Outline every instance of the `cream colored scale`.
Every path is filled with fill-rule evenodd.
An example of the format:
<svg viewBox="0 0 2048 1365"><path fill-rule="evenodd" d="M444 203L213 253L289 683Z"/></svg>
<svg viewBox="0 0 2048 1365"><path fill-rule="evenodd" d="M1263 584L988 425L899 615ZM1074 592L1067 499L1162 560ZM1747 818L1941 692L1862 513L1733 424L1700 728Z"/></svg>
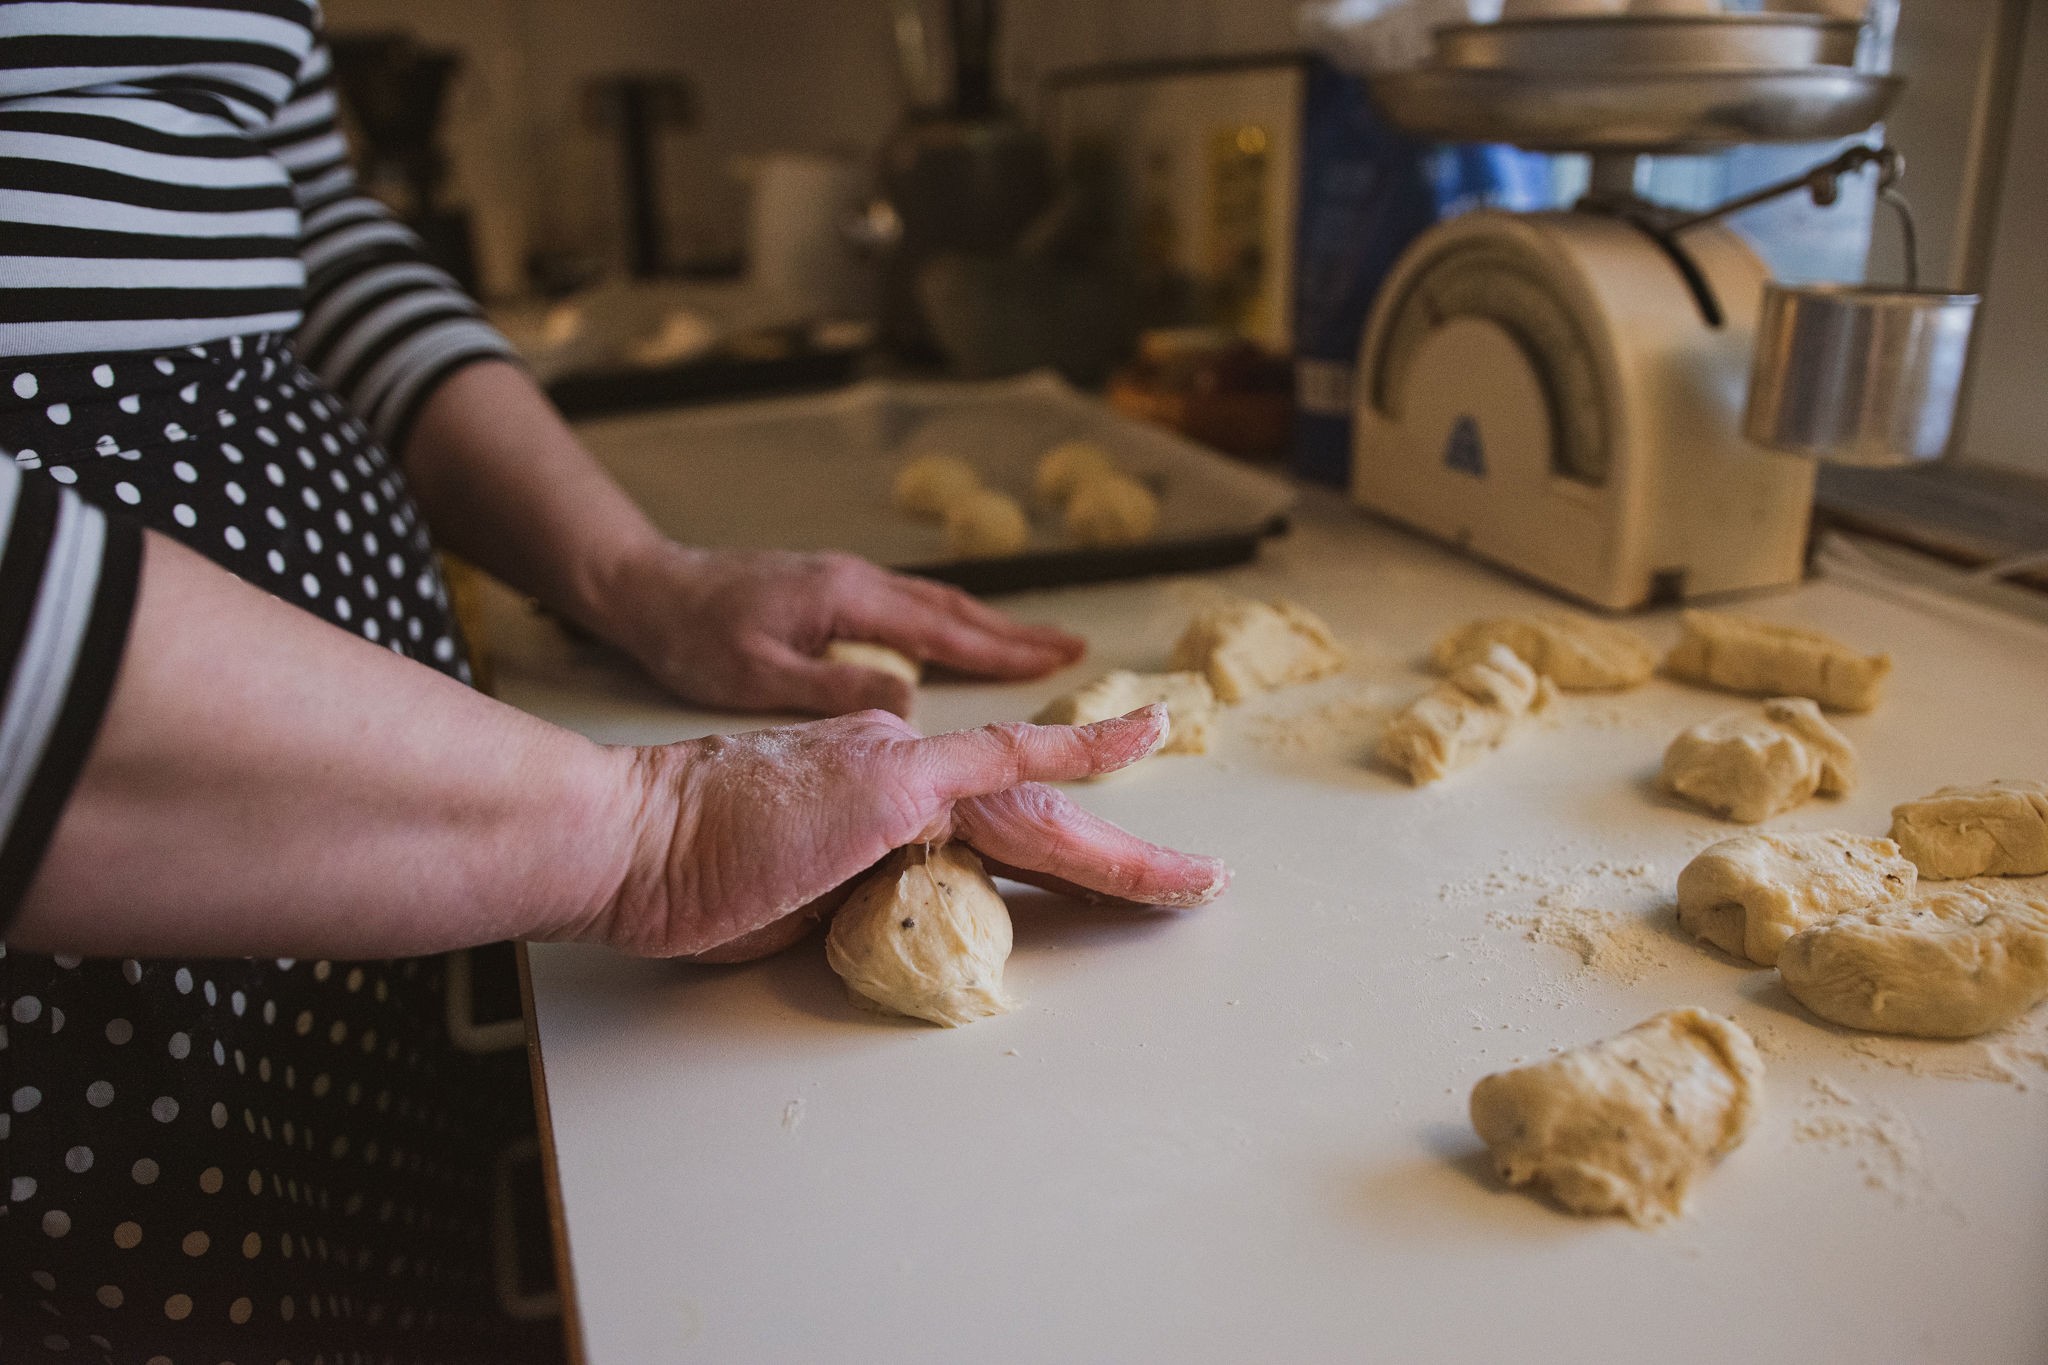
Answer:
<svg viewBox="0 0 2048 1365"><path fill-rule="evenodd" d="M1590 213L1511 214L1483 211L1448 221L1418 239L1395 267L1370 318L1361 352L1354 445L1354 496L1359 503L1595 606L1613 609L1789 585L1800 577L1814 478L1813 463L1755 448L1740 433L1755 321L1768 271L1736 234L1712 224L1686 232L1682 242L1722 316L1714 326L1675 260L1645 232L1617 219Z"/></svg>

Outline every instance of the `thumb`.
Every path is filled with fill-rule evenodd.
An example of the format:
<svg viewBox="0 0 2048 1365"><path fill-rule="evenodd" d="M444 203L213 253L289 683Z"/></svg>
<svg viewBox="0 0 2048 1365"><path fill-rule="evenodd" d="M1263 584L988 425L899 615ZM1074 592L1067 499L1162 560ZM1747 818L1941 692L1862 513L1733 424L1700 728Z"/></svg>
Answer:
<svg viewBox="0 0 2048 1365"><path fill-rule="evenodd" d="M990 794L1028 782L1077 780L1126 767L1152 754L1165 742L1168 730L1168 708L1156 703L1124 716L1077 727L1005 723L935 736L917 743L916 750L932 780L935 794L947 800Z"/></svg>
<svg viewBox="0 0 2048 1365"><path fill-rule="evenodd" d="M789 707L819 715L836 716L871 709L885 710L907 719L914 692L902 678L877 670L807 657L777 642L764 654L769 673L756 699L766 707Z"/></svg>

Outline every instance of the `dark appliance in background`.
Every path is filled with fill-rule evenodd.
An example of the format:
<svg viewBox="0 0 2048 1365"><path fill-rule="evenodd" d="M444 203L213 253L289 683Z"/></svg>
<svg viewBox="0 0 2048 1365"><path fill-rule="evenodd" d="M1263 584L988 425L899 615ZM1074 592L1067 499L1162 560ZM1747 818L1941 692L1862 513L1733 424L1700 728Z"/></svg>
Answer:
<svg viewBox="0 0 2048 1365"><path fill-rule="evenodd" d="M479 288L469 212L441 205L449 161L440 141L440 124L449 87L461 68L461 56L454 51L427 47L403 32L338 33L330 37L339 97L358 137L355 151L360 182L421 237L430 260L449 272L472 296Z"/></svg>
<svg viewBox="0 0 2048 1365"><path fill-rule="evenodd" d="M628 270L634 278L652 278L668 273L659 173L659 135L662 128L688 128L695 121L696 103L693 88L684 76L674 71L626 71L606 74L588 82L583 90L588 118L601 129L617 136Z"/></svg>

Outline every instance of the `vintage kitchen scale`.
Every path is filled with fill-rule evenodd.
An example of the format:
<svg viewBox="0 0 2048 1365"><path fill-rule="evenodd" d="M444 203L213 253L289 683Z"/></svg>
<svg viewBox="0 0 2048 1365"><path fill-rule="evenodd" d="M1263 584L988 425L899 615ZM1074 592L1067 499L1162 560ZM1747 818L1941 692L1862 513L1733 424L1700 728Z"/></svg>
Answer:
<svg viewBox="0 0 2048 1365"><path fill-rule="evenodd" d="M1878 122L1903 82L1854 69L1858 23L1790 13L1704 16L1630 15L1518 20L1440 28L1431 65L1374 80L1375 97L1395 124L1428 138L1591 153L1590 191L1571 212L1475 212L1443 222L1415 241L1389 275L1366 326L1356 389L1353 495L1362 504L1597 607L1614 610L1791 585L1800 578L1815 477L1814 456L1880 464L1935 457L1947 442L1976 299L1905 289L1776 286L1758 255L1716 217L1802 187L1831 203L1841 175L1876 162L1887 199L1896 205L1897 154L1859 146L1812 172L1703 213L1683 213L1636 197L1638 156L1709 152L1745 142L1812 142L1857 134Z"/></svg>

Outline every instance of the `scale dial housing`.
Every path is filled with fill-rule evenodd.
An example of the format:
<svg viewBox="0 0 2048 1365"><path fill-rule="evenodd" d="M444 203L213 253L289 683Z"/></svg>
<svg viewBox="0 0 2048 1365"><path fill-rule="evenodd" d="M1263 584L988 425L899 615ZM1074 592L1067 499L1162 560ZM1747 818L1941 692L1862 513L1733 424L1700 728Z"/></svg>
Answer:
<svg viewBox="0 0 2048 1365"><path fill-rule="evenodd" d="M1625 611L1663 600L1752 591L1795 583L1800 576L1813 484L1812 464L1753 447L1740 433L1754 327L1767 271L1737 236L1715 225L1687 232L1683 243L1719 302L1722 322L1712 326L1672 260L1647 235L1620 221L1587 213L1513 214L1484 211L1449 220L1420 237L1395 267L1368 320L1355 391L1353 490L1357 502L1598 607Z"/></svg>

